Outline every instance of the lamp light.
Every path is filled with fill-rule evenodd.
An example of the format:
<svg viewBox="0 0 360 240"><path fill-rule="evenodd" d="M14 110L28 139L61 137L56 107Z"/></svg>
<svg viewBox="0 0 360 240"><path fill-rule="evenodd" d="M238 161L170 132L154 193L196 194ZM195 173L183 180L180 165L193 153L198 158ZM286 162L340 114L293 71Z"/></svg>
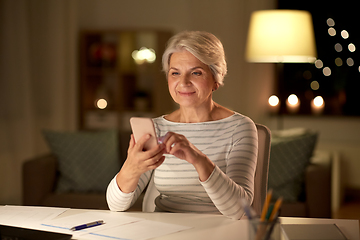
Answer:
<svg viewBox="0 0 360 240"><path fill-rule="evenodd" d="M309 12L301 10L263 10L253 12L251 16L248 34L246 52L246 60L250 62L267 62L296 63L305 62L310 63L315 61L317 56L316 51L315 40L313 28L312 17Z"/></svg>
<svg viewBox="0 0 360 240"><path fill-rule="evenodd" d="M248 33L245 53L245 57L248 62L267 63L282 63L277 65L277 73L279 78L282 79L283 63L314 63L317 57L315 39L311 14L307 11L299 10L263 10L253 12L250 19L250 23ZM297 102L292 104L286 99L286 108L289 113L294 113L298 112L300 105L300 100L294 95L289 100L296 97ZM279 112L280 101L276 108L270 105L270 112ZM282 130L283 126L282 119L278 119L278 128Z"/></svg>

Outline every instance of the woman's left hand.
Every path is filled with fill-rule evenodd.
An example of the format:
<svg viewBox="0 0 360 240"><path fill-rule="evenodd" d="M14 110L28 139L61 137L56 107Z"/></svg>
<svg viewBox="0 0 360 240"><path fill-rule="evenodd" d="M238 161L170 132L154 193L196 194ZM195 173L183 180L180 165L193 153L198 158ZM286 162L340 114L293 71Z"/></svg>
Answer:
<svg viewBox="0 0 360 240"><path fill-rule="evenodd" d="M200 180L203 181L207 180L213 170L215 166L213 162L204 154L198 149L183 135L172 132L167 132L165 136L163 136L161 140L165 145L165 153L173 155L178 158L185 160L194 166L197 171L199 175Z"/></svg>

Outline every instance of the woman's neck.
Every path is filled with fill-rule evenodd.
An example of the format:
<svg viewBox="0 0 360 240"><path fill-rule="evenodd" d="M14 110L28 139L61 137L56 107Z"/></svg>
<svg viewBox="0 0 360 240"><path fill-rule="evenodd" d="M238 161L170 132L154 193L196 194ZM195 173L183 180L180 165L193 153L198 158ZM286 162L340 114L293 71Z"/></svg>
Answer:
<svg viewBox="0 0 360 240"><path fill-rule="evenodd" d="M212 121L220 119L219 116L219 111L221 107L216 103L213 100L209 105L208 107L198 108L192 108L180 107L179 109L172 113L167 116L166 119L171 121L185 123L194 123Z"/></svg>

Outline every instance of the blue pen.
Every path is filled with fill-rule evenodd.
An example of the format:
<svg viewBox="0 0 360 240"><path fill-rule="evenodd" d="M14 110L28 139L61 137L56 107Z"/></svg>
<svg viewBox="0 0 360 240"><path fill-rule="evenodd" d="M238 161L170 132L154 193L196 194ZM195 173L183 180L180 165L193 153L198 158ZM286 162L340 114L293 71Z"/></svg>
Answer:
<svg viewBox="0 0 360 240"><path fill-rule="evenodd" d="M71 228L70 230L75 231L84 229L100 225L104 224L104 221L102 220L98 220L100 221L97 221L81 225L76 226Z"/></svg>

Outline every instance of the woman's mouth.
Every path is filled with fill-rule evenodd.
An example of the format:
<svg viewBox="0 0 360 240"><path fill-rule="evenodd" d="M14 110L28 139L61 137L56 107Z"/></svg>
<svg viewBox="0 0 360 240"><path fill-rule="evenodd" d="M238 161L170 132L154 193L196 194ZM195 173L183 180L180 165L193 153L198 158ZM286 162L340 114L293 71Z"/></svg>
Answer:
<svg viewBox="0 0 360 240"><path fill-rule="evenodd" d="M196 92L181 91L178 91L179 95L182 96L190 96Z"/></svg>

